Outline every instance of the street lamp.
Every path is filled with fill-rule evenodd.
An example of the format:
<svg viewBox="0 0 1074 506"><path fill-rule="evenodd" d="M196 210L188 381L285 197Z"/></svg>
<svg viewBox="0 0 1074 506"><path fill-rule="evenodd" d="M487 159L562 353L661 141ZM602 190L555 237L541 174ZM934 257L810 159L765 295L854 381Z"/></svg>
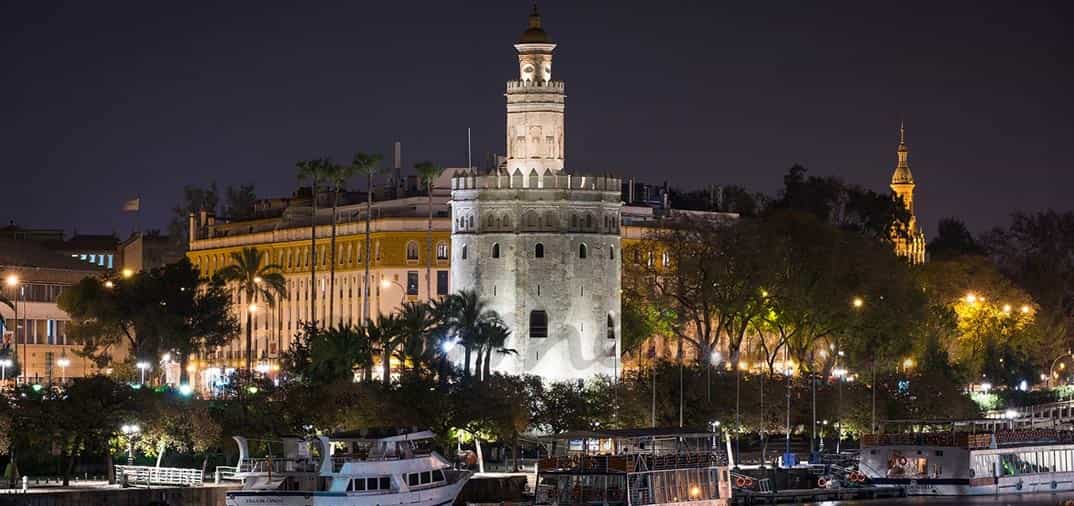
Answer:
<svg viewBox="0 0 1074 506"><path fill-rule="evenodd" d="M136 424L124 424L121 428L121 430L128 439L128 465L134 465L134 459L133 450L134 440L141 431L140 426Z"/></svg>
<svg viewBox="0 0 1074 506"><path fill-rule="evenodd" d="M104 283L104 286L109 289L114 288L114 282L110 280L106 280Z"/></svg>
<svg viewBox="0 0 1074 506"><path fill-rule="evenodd" d="M837 441L836 454L840 453L841 449L842 410L842 386L848 371L845 368L840 367L833 369L832 374L839 378L838 389L838 410L837 419L835 422L837 426ZM840 356L843 354L840 350Z"/></svg>
<svg viewBox="0 0 1074 506"><path fill-rule="evenodd" d="M135 272L131 269L129 268L126 268L122 269L121 274L123 278L128 279L132 277L134 273Z"/></svg>
<svg viewBox="0 0 1074 506"><path fill-rule="evenodd" d="M70 359L63 356L57 360L57 364L61 369L61 379L60 383L64 385L66 378L66 369L71 363Z"/></svg>
<svg viewBox="0 0 1074 506"><path fill-rule="evenodd" d="M145 378L146 370L151 367L149 363L145 361L141 361L136 364L136 366L141 372L141 384L145 384Z"/></svg>

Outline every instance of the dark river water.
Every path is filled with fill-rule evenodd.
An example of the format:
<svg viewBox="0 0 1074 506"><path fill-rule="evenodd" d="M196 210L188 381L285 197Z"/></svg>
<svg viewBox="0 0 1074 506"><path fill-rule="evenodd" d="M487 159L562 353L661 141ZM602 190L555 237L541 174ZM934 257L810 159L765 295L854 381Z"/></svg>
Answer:
<svg viewBox="0 0 1074 506"><path fill-rule="evenodd" d="M1045 505L1060 506L1069 501L1074 505L1074 492L1065 492L1063 493L1053 493L989 496L959 497L914 497L891 499L816 502L807 504L838 506L854 505L869 506L893 506L930 505L934 504L945 505L989 505L994 506L1017 505Z"/></svg>

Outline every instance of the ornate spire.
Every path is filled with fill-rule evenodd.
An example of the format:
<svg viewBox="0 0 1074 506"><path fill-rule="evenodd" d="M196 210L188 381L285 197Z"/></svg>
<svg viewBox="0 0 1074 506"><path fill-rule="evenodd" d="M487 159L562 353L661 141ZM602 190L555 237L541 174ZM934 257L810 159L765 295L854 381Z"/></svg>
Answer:
<svg viewBox="0 0 1074 506"><path fill-rule="evenodd" d="M913 184L913 179L908 160L908 155L909 151L905 142L905 132L904 123L900 121L899 134L899 142L897 151L898 161L895 171L892 177L892 185L898 185Z"/></svg>

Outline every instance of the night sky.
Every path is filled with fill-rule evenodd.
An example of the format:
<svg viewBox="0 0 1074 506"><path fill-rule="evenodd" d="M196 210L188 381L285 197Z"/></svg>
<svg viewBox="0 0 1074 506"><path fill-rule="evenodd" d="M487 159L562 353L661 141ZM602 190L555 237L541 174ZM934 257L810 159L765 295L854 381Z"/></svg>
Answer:
<svg viewBox="0 0 1074 506"><path fill-rule="evenodd" d="M759 191L776 192L786 168L796 161L819 173L885 191L894 164L898 117L906 120L920 219L930 235L940 217L959 216L977 232L1005 222L1012 210L1070 209L1074 174L1074 9L1071 2L814 2L593 2L541 1L545 28L557 44L552 75L567 84L567 164L570 171L613 173L685 188L710 184L740 184ZM390 153L393 140L403 141L405 167L425 158L450 167L465 166L466 128L472 128L474 156L504 151L504 82L518 76L513 43L526 25L528 1L478 2L74 2L60 6L41 1L9 2L0 9L0 53L4 68L0 85L0 145L4 153L0 221L90 233L129 233L136 220L119 212L124 199L142 196L142 228L163 228L184 184L255 184L259 196L288 195L295 188L294 161L323 155L347 162L356 150Z"/></svg>

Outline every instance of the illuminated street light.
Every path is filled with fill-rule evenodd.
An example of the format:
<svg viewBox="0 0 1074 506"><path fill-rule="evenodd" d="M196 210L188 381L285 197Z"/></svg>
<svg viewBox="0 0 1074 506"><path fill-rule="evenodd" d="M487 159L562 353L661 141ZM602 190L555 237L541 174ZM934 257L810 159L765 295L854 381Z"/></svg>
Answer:
<svg viewBox="0 0 1074 506"><path fill-rule="evenodd" d="M57 360L57 364L61 369L61 383L65 383L66 373L66 368L72 363L67 357L62 357Z"/></svg>
<svg viewBox="0 0 1074 506"><path fill-rule="evenodd" d="M986 393L990 391L992 387L991 383L985 382L980 384L980 389L984 392Z"/></svg>
<svg viewBox="0 0 1074 506"><path fill-rule="evenodd" d="M856 308L860 308L862 307L864 303L863 299L859 297L855 297L852 302L853 307Z"/></svg>
<svg viewBox="0 0 1074 506"><path fill-rule="evenodd" d="M141 372L141 384L145 384L145 378L146 370L151 367L150 363L145 361L141 361L136 364L136 366Z"/></svg>
<svg viewBox="0 0 1074 506"><path fill-rule="evenodd" d="M257 305L253 303L250 303L248 307L248 311L251 313L256 313L257 311Z"/></svg>
<svg viewBox="0 0 1074 506"><path fill-rule="evenodd" d="M185 397L190 397L193 393L193 387L188 384L181 384L178 389L179 394Z"/></svg>
<svg viewBox="0 0 1074 506"><path fill-rule="evenodd" d="M126 279L132 277L134 273L133 269L128 268L124 268L121 272L122 277Z"/></svg>
<svg viewBox="0 0 1074 506"><path fill-rule="evenodd" d="M13 274L8 276L7 277L5 281L6 281L7 286L13 287L17 286L19 282L19 278L15 275Z"/></svg>
<svg viewBox="0 0 1074 506"><path fill-rule="evenodd" d="M260 276L255 276L253 280L256 284L260 284L263 280Z"/></svg>
<svg viewBox="0 0 1074 506"><path fill-rule="evenodd" d="M126 424L121 427L121 431L128 437L128 465L133 465L134 461L133 450L134 444L134 440L141 431L141 428L136 424Z"/></svg>
<svg viewBox="0 0 1074 506"><path fill-rule="evenodd" d="M10 358L0 359L0 381L6 382L6 369L13 366L13 362Z"/></svg>
<svg viewBox="0 0 1074 506"><path fill-rule="evenodd" d="M902 363L902 365L904 369L908 369L913 368L915 364L912 358L906 358Z"/></svg>
<svg viewBox="0 0 1074 506"><path fill-rule="evenodd" d="M105 287L110 289L115 287L113 281L109 280L106 280L104 284Z"/></svg>
<svg viewBox="0 0 1074 506"><path fill-rule="evenodd" d="M978 299L978 297L973 293L971 292L966 295L964 299L967 303L972 304L974 304Z"/></svg>
<svg viewBox="0 0 1074 506"><path fill-rule="evenodd" d="M1026 314L1030 312L1030 307L1027 305L1022 305L1020 311L1024 314Z"/></svg>
<svg viewBox="0 0 1074 506"><path fill-rule="evenodd" d="M1011 305L1007 304L1004 304L1002 308L1002 310L1003 312L1008 314L1010 313L1012 309Z"/></svg>

